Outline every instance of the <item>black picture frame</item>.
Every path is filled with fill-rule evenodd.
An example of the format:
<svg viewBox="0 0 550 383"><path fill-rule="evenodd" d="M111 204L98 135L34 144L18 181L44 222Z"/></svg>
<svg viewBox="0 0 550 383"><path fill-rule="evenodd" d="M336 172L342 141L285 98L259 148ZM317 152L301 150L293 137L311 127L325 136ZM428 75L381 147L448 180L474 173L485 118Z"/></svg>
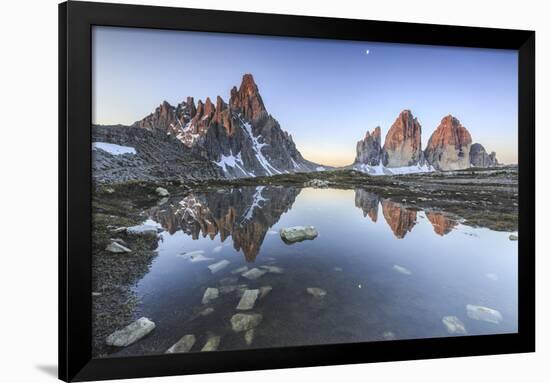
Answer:
<svg viewBox="0 0 550 383"><path fill-rule="evenodd" d="M59 5L59 378L66 381L80 381L266 369L481 355L531 352L535 350L535 58L535 31L529 31L344 19L146 6L69 1ZM472 336L345 344L199 353L92 359L91 279L91 29L93 25L303 37L504 49L512 49L518 52L518 133L519 173L518 334Z"/></svg>

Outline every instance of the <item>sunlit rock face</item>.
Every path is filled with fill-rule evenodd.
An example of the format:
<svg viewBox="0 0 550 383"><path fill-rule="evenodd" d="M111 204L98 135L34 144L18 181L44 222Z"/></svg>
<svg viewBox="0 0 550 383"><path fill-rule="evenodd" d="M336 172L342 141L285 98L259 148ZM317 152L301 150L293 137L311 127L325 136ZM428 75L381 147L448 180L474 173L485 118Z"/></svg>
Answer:
<svg viewBox="0 0 550 383"><path fill-rule="evenodd" d="M252 74L245 74L239 87L232 87L227 104L222 97L217 96L215 106L209 97L205 102L199 100L196 107L192 96L174 107L165 101L148 116L134 123L135 127L151 130L159 130L181 141L195 153L209 160L221 169L227 177L249 177L271 175L286 173L315 171L318 165L304 159L296 147L291 135L283 131L276 119L268 113Z"/></svg>
<svg viewBox="0 0 550 383"><path fill-rule="evenodd" d="M364 217L368 216L373 222L377 222L378 216L378 209L380 201L380 197L374 193L368 192L362 189L355 189L355 206L362 209Z"/></svg>
<svg viewBox="0 0 550 383"><path fill-rule="evenodd" d="M381 131L380 127L376 127L371 133L367 131L364 139L357 142L356 149L356 157L354 163L357 164L364 164L372 166L376 166L380 164L381 160L382 151L381 144Z"/></svg>
<svg viewBox="0 0 550 383"><path fill-rule="evenodd" d="M472 139L468 130L455 117L448 115L442 119L440 124L430 137L425 152L425 157L429 164L438 170L455 170L464 169L470 167L470 148L472 143Z"/></svg>
<svg viewBox="0 0 550 383"><path fill-rule="evenodd" d="M390 168L408 166L419 164L423 164L423 156L421 138L421 126L417 119L412 114L411 110L403 110L397 118L389 130L386 136L383 148L383 156L382 154L383 165Z"/></svg>
<svg viewBox="0 0 550 383"><path fill-rule="evenodd" d="M406 233L411 231L417 222L417 211L406 209L400 204L384 198L381 202L383 214L385 219L395 236L400 239L405 237Z"/></svg>
<svg viewBox="0 0 550 383"><path fill-rule="evenodd" d="M441 236L443 236L451 232L457 225L456 221L447 217L447 216L440 212L427 212L426 215L428 219L434 228L434 232Z"/></svg>
<svg viewBox="0 0 550 383"><path fill-rule="evenodd" d="M293 204L300 190L296 188L283 188L267 186L265 187L246 187L230 190L223 190L202 194L192 194L180 199L173 198L166 204L153 208L150 212L151 218L160 223L162 227L171 234L181 230L196 240L201 236L213 239L219 235L221 242L231 236L235 250L243 252L247 261L254 261L259 253L267 232Z"/></svg>
<svg viewBox="0 0 550 383"><path fill-rule="evenodd" d="M499 165L495 151L488 154L483 146L479 143L471 144L470 151L470 164L474 167L480 167L484 168L489 167L493 167Z"/></svg>

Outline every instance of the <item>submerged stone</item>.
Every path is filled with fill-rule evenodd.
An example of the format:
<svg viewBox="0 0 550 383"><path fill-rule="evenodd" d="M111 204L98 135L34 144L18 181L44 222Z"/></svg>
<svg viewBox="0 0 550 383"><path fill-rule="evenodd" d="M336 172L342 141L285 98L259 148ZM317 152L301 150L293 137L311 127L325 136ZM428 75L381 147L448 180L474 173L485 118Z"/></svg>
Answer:
<svg viewBox="0 0 550 383"><path fill-rule="evenodd" d="M116 242L111 242L105 249L105 250L110 252L113 253L130 253L132 250Z"/></svg>
<svg viewBox="0 0 550 383"><path fill-rule="evenodd" d="M201 317L202 316L206 316L209 315L214 312L214 308L210 307L208 307L206 308L200 312Z"/></svg>
<svg viewBox="0 0 550 383"><path fill-rule="evenodd" d="M202 300L202 304L208 304L213 300L217 299L219 296L219 292L217 288L207 288L204 293Z"/></svg>
<svg viewBox="0 0 550 383"><path fill-rule="evenodd" d="M472 319L479 320L491 323L498 324L503 320L503 318L500 312L494 309L483 306L478 305L474 305L468 304L466 307L468 317Z"/></svg>
<svg viewBox="0 0 550 383"><path fill-rule="evenodd" d="M277 274L283 274L284 270L283 268L276 266L266 265L262 265L264 266L260 266L260 268L265 270L270 273Z"/></svg>
<svg viewBox="0 0 550 383"><path fill-rule="evenodd" d="M245 341L247 345L251 345L253 341L254 337L254 334L255 330L253 329L247 330L244 336Z"/></svg>
<svg viewBox="0 0 550 383"><path fill-rule="evenodd" d="M263 286L262 288L261 286L259 290L260 294L259 299L262 299L269 294L272 290L272 286Z"/></svg>
<svg viewBox="0 0 550 383"><path fill-rule="evenodd" d="M253 268L242 274L242 277L246 278L250 280L255 280L268 272L265 270L261 270L257 268Z"/></svg>
<svg viewBox="0 0 550 383"><path fill-rule="evenodd" d="M461 321L455 316L446 316L442 318L443 325L444 324L445 325L449 334L467 334L467 332L464 323Z"/></svg>
<svg viewBox="0 0 550 383"><path fill-rule="evenodd" d="M120 330L115 331L107 337L106 342L108 346L124 347L128 346L134 343L142 338L148 334L156 327L155 323L146 317L142 317Z"/></svg>
<svg viewBox="0 0 550 383"><path fill-rule="evenodd" d="M219 282L220 285L223 286L232 285L237 283L238 279L238 277L228 277L221 279Z"/></svg>
<svg viewBox="0 0 550 383"><path fill-rule="evenodd" d="M182 353L189 352L195 343L196 341L195 335L189 334L184 336L177 342L166 351L166 353Z"/></svg>
<svg viewBox="0 0 550 383"><path fill-rule="evenodd" d="M247 289L247 285L243 285L245 284L241 285L228 285L220 286L218 289L220 294L224 295L242 289L243 291Z"/></svg>
<svg viewBox="0 0 550 383"><path fill-rule="evenodd" d="M404 267L398 265L394 265L393 268L396 271L402 274L406 275L410 275L413 273Z"/></svg>
<svg viewBox="0 0 550 383"><path fill-rule="evenodd" d="M327 295L327 292L324 290L320 288L312 287L306 289L307 293L315 297L323 297Z"/></svg>
<svg viewBox="0 0 550 383"><path fill-rule="evenodd" d="M246 266L242 266L242 267L235 269L231 271L231 274L241 274L247 271L248 271L248 267Z"/></svg>
<svg viewBox="0 0 550 383"><path fill-rule="evenodd" d="M307 240L311 240L315 239L318 235L317 230L312 226L294 226L296 227L282 228L280 231L280 235L284 242L289 243L293 243L302 241Z"/></svg>
<svg viewBox="0 0 550 383"><path fill-rule="evenodd" d="M226 260L222 260L218 262L210 265L208 267L212 273L216 273L228 266L230 262Z"/></svg>
<svg viewBox="0 0 550 383"><path fill-rule="evenodd" d="M261 322L263 318L261 314L252 314L238 313L233 315L230 321L232 326L233 331L238 332L247 331L258 326Z"/></svg>
<svg viewBox="0 0 550 383"><path fill-rule="evenodd" d="M201 350L201 351L205 352L212 351L216 351L219 346L221 338L220 336L212 335L210 336L209 336L205 344Z"/></svg>
<svg viewBox="0 0 550 383"><path fill-rule="evenodd" d="M238 310L251 310L254 306L255 302L258 298L260 290L259 292L258 288L253 290L245 290L243 295L240 300L236 308Z"/></svg>

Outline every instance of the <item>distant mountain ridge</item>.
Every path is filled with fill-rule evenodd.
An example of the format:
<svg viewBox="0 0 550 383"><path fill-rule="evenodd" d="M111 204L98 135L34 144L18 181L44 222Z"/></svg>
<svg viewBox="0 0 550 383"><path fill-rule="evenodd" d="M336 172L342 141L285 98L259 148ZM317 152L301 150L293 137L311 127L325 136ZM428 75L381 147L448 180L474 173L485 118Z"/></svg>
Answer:
<svg viewBox="0 0 550 383"><path fill-rule="evenodd" d="M430 137L424 151L421 143L422 127L410 110L405 109L399 115L388 131L383 145L381 145L381 132L380 127L376 127L371 133L367 132L365 138L357 142L356 149L356 157L352 167L369 173L380 174L400 174L410 172L415 172L439 170L444 171L465 169L471 167L493 167L499 165L495 152L488 154L483 146L478 143L472 144L472 138L470 132L461 124L459 120L451 115L445 116Z"/></svg>
<svg viewBox="0 0 550 383"><path fill-rule="evenodd" d="M221 168L227 177L250 177L320 170L325 169L312 162L305 160L296 147L291 135L282 130L277 120L268 113L252 74L244 74L240 86L231 88L228 104L218 95L215 106L209 97L203 102L199 100L196 107L192 96L174 107L165 101L149 115L133 124L133 126L150 130L159 130L178 139L195 153L211 161Z"/></svg>

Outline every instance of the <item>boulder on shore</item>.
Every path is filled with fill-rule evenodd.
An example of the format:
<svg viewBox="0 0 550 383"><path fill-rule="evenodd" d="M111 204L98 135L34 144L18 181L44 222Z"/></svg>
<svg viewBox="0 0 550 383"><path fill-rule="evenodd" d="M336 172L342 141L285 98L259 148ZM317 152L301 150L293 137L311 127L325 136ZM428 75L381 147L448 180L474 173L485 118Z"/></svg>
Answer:
<svg viewBox="0 0 550 383"><path fill-rule="evenodd" d="M312 226L294 226L296 227L282 228L280 231L280 235L285 243L292 243L299 242L305 240L311 240L315 239L318 235L317 230Z"/></svg>
<svg viewBox="0 0 550 383"><path fill-rule="evenodd" d="M157 187L155 190L158 196L162 197L166 197L170 195L170 194L167 189L166 189L162 187Z"/></svg>
<svg viewBox="0 0 550 383"><path fill-rule="evenodd" d="M152 225L148 225L144 224L145 225L139 225L128 227L126 228L126 232L128 235L145 236L152 236L156 237L158 233L157 229L158 228Z"/></svg>
<svg viewBox="0 0 550 383"><path fill-rule="evenodd" d="M117 242L113 241L104 249L112 253L130 253L131 251L130 249L122 245Z"/></svg>
<svg viewBox="0 0 550 383"><path fill-rule="evenodd" d="M106 340L107 345L112 346L121 347L125 347L130 345L134 343L144 337L148 334L156 327L155 323L146 317L142 317L124 328L116 331L109 335Z"/></svg>

